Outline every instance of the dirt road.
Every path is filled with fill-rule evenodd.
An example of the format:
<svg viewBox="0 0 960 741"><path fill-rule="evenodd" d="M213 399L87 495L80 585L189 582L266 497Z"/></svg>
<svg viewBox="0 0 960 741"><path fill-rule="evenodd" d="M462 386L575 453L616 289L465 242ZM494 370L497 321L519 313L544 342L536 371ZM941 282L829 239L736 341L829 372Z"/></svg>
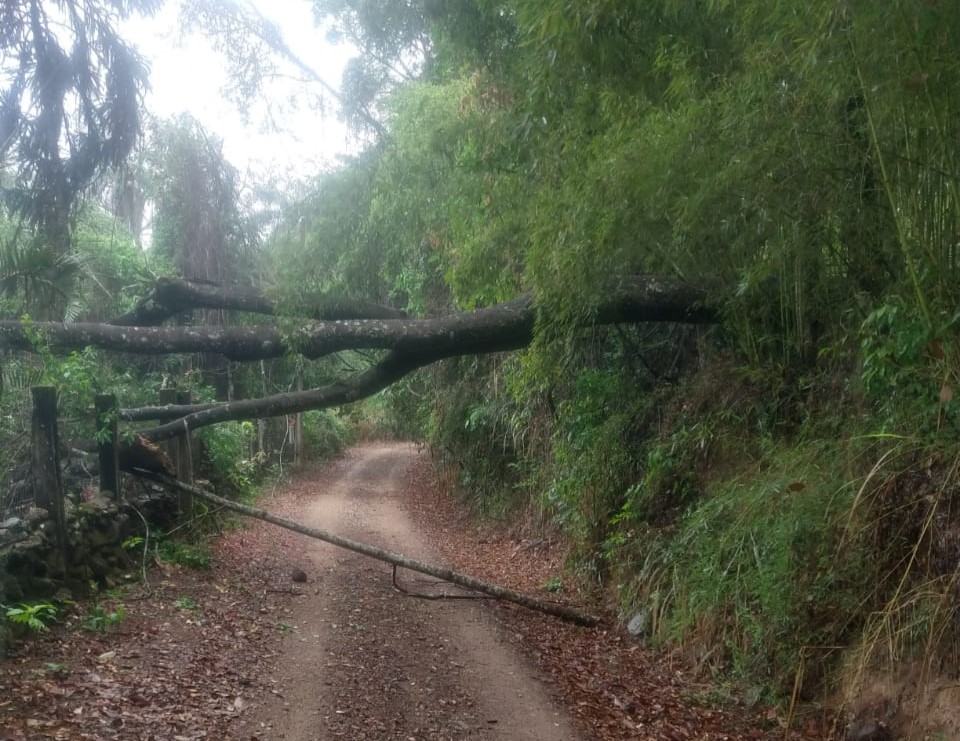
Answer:
<svg viewBox="0 0 960 741"><path fill-rule="evenodd" d="M499 639L495 625L481 604L465 600L423 600L401 594L392 588L390 566L322 543L305 541L300 566L308 575L310 589L291 606L289 632L271 678L277 693L247 724L260 738L311 741L326 739L448 739L477 738L556 741L579 738L567 717L554 706L524 660ZM295 519L422 560L441 561L424 534L418 531L397 499L405 470L416 457L410 446L392 444L361 446L336 466L312 496L299 497L305 508ZM405 578L417 591L436 592L439 587L424 578Z"/></svg>
<svg viewBox="0 0 960 741"><path fill-rule="evenodd" d="M147 578L111 595L103 593L36 638L20 642L0 671L0 741L328 740L443 741L449 739L628 741L796 741L834 737L816 713L802 719L804 731L785 733L776 709L746 706L689 673L672 655L645 648L625 634L608 611L599 627L587 629L514 606L485 601L416 599L393 590L389 566L258 521L210 537L210 566L198 570L175 562L157 561ZM438 481L427 457L406 445L365 444L352 449L334 463L300 471L259 503L274 513L417 558L440 563L523 592L545 596L544 584L562 585L563 597L577 601L577 583L564 574L563 544L539 533L528 538L471 523ZM417 574L405 573L401 583L419 592L453 591ZM82 629L92 617L117 614L116 624L94 632ZM290 579L295 567L307 572L306 584Z"/></svg>

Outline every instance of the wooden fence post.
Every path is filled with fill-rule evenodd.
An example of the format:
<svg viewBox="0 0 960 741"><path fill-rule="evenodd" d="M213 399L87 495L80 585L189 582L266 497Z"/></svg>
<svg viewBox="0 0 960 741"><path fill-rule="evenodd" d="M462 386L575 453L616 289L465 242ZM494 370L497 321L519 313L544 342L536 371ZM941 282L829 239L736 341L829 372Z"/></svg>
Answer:
<svg viewBox="0 0 960 741"><path fill-rule="evenodd" d="M179 437L180 449L180 456L177 462L178 466L178 479L183 482L189 484L193 483L192 433L188 430ZM177 403L181 405L188 405L192 403L191 393L182 391L177 393Z"/></svg>
<svg viewBox="0 0 960 741"><path fill-rule="evenodd" d="M178 438L180 450L177 465L178 479L187 484L192 484L194 479L193 470L193 457L192 434L188 429ZM177 393L177 403L183 405L192 404L191 392L182 391ZM185 491L184 504L185 511L192 512L193 504L193 494Z"/></svg>
<svg viewBox="0 0 960 741"><path fill-rule="evenodd" d="M176 438L173 438L160 444L176 466L178 461L179 446ZM177 404L177 391L174 389L161 389L159 392L159 401L160 406L173 405Z"/></svg>
<svg viewBox="0 0 960 741"><path fill-rule="evenodd" d="M120 501L122 481L119 469L119 461L117 449L118 429L118 416L119 410L116 396L112 394L99 394L95 398L96 424L99 462L100 492L107 491L111 492L115 501Z"/></svg>
<svg viewBox="0 0 960 741"><path fill-rule="evenodd" d="M38 506L48 511L53 519L56 531L56 539L61 557L65 559L66 538L64 500L58 457L57 390L51 386L36 386L32 388L33 406L31 442L31 475L35 500Z"/></svg>
<svg viewBox="0 0 960 741"><path fill-rule="evenodd" d="M170 439L164 445L165 450L175 465L178 479L182 476L184 468L183 458L185 447L181 441L183 437L179 435ZM175 405L179 403L180 394L174 389L161 389L159 393L159 405ZM180 515L189 515L192 511L192 495L187 496L178 490L178 511Z"/></svg>

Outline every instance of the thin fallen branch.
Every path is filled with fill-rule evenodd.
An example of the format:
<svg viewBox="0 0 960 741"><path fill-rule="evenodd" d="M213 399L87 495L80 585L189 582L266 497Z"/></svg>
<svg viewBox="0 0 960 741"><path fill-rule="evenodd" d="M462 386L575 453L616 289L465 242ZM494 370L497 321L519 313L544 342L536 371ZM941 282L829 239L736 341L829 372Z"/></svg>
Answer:
<svg viewBox="0 0 960 741"><path fill-rule="evenodd" d="M118 416L121 421L136 421L155 420L164 421L178 419L187 415L212 408L217 405L213 403L201 403L182 405L172 404L132 408L121 408L118 412Z"/></svg>
<svg viewBox="0 0 960 741"><path fill-rule="evenodd" d="M397 571L398 567L395 563L392 567L392 584L395 590L405 595L420 599L429 600L448 600L459 599L474 600L486 598L484 596L473 594L445 594L447 593L434 594L420 593L409 590L400 584L397 577Z"/></svg>
<svg viewBox="0 0 960 741"><path fill-rule="evenodd" d="M142 558L141 562L142 580L147 590L148 594L152 594L152 589L149 583L148 577L147 566L148 556L150 544L150 529L148 521L137 507L130 503L130 506L139 517L143 524L144 528L144 537Z"/></svg>
<svg viewBox="0 0 960 741"><path fill-rule="evenodd" d="M264 510L233 502L201 489L149 471L135 473L190 493L196 497L219 505L224 508L360 554L436 578L497 599L510 602L529 609L552 615L573 623L589 627L597 626L599 619L572 607L546 601L477 579L457 571L421 562L396 553L345 538L321 529L307 526L269 513Z"/></svg>

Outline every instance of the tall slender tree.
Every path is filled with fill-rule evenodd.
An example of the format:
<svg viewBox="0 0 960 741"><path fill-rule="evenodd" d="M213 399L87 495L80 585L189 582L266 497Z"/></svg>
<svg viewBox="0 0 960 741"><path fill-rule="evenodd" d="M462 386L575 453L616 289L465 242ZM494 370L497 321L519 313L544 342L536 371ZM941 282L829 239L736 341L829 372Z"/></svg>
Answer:
<svg viewBox="0 0 960 741"><path fill-rule="evenodd" d="M238 171L224 158L221 142L190 117L184 116L175 120L158 124L151 137L148 155L154 192L153 250L168 257L184 278L217 282L248 282L250 275L252 238L239 207Z"/></svg>
<svg viewBox="0 0 960 741"><path fill-rule="evenodd" d="M55 3L36 0L3 3L0 9L0 159L12 178L1 190L12 211L37 227L57 255L69 251L70 215L81 191L108 168L119 164L132 151L140 131L141 97L146 84L146 69L138 54L117 34L117 21L135 12L150 13L160 5L159 0L60 0Z"/></svg>

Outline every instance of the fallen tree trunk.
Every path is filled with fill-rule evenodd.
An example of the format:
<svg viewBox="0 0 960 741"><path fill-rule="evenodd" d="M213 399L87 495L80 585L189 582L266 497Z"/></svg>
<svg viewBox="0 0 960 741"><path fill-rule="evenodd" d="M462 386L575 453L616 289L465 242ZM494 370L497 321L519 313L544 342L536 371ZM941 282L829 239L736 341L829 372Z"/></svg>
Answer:
<svg viewBox="0 0 960 741"><path fill-rule="evenodd" d="M529 294L498 305L442 317L415 319L374 319L331 321L307 321L290 333L273 326L217 327L198 326L184 327L121 326L110 324L0 321L0 348L37 352L44 344L59 352L94 347L112 351L151 355L202 352L220 354L232 360L245 361L276 358L293 353L312 360L346 350L391 350L407 356L418 354L446 357L514 350L531 344L538 310L533 296ZM719 318L716 309L706 304L706 291L676 279L636 275L605 295L586 324L600 325L627 322L662 322L713 323Z"/></svg>
<svg viewBox="0 0 960 741"><path fill-rule="evenodd" d="M217 403L200 403L183 405L171 404L132 408L121 408L118 413L120 421L139 421L154 420L163 421L179 419L187 415L206 410L215 407Z"/></svg>
<svg viewBox="0 0 960 741"><path fill-rule="evenodd" d="M194 486L188 485L168 477L145 471L138 474L181 490L230 510L387 563L431 576L499 600L507 601L529 609L545 613L579 625L590 627L599 624L599 619L572 607L544 600L483 581L451 569L435 566L409 558L399 554L345 538L321 529L311 527L273 515L264 510L233 502Z"/></svg>
<svg viewBox="0 0 960 741"><path fill-rule="evenodd" d="M125 326L157 326L167 319L181 313L195 309L212 309L271 315L278 314L275 303L255 289L237 286L227 287L215 284L170 277L161 277L157 281L151 293L139 301L132 310L110 321L110 325ZM357 301L346 297L330 296L321 296L309 302L302 307L304 317L319 320L370 319L406 318L406 313L391 307Z"/></svg>

